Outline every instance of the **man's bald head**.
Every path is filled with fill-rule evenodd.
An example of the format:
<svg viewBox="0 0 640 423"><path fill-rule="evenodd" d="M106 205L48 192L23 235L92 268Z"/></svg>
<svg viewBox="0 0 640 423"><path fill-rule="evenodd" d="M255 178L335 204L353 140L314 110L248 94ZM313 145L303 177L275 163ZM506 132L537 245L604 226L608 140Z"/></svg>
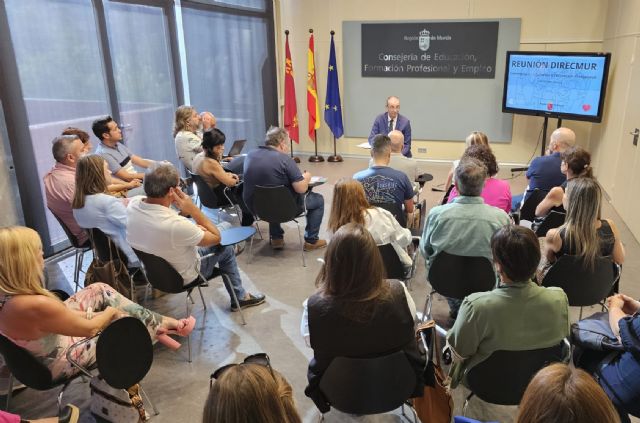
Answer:
<svg viewBox="0 0 640 423"><path fill-rule="evenodd" d="M389 132L388 137L390 138L391 142L391 152L394 153L401 153L404 145L404 136L402 132L397 130L392 130L394 131Z"/></svg>
<svg viewBox="0 0 640 423"><path fill-rule="evenodd" d="M205 131L216 127L216 125L217 121L215 117L211 112L205 111L200 114L203 130Z"/></svg>
<svg viewBox="0 0 640 423"><path fill-rule="evenodd" d="M563 152L569 148L575 145L576 137L574 131L570 129L565 127L561 127L556 129L550 136L550 141L549 150L553 152Z"/></svg>

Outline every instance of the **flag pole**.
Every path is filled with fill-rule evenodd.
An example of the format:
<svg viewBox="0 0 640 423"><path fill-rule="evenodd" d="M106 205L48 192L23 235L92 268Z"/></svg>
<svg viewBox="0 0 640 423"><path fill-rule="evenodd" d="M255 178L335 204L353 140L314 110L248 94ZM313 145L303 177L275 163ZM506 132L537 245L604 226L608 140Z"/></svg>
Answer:
<svg viewBox="0 0 640 423"><path fill-rule="evenodd" d="M290 153L291 157L294 161L296 163L300 163L300 159L298 156L294 156L293 151L293 142L290 138Z"/></svg>
<svg viewBox="0 0 640 423"><path fill-rule="evenodd" d="M310 156L308 160L314 163L320 162L324 162L324 158L318 154L318 144L317 131L318 130L314 129L314 138L315 152L314 156ZM313 64L314 80L316 79L315 74L315 48L311 53L313 56ZM317 83L316 86L316 105L318 101L317 96ZM309 33L313 35L313 29L309 28ZM319 116L316 116L316 120L320 118Z"/></svg>
<svg viewBox="0 0 640 423"><path fill-rule="evenodd" d="M333 143L333 155L329 156L327 159L328 162L343 162L343 158L337 154L336 139L335 134L332 127ZM335 30L330 30L331 40L331 51L329 63L329 74L332 70L331 64L333 59L335 61L335 53L334 49L333 38L335 34ZM339 89L337 86L337 75L336 76L336 92L338 92L338 103L339 101ZM330 81L328 80L327 85L327 97L329 97L329 85ZM337 66L333 70L337 73ZM325 112L325 121L326 119L326 110ZM329 79L331 79L331 75L329 75Z"/></svg>
<svg viewBox="0 0 640 423"><path fill-rule="evenodd" d="M337 154L336 147L336 138L334 134L333 139L334 153L333 155L328 157L327 161L330 162L343 162L343 158L339 155Z"/></svg>

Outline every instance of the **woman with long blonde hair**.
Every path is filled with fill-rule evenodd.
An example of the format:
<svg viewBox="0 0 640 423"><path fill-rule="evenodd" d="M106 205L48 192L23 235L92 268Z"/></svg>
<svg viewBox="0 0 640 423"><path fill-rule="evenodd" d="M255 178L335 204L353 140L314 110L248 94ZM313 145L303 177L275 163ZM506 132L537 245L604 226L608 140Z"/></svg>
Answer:
<svg viewBox="0 0 640 423"><path fill-rule="evenodd" d="M81 290L64 302L43 287L44 260L41 241L37 233L28 227L17 227L0 228L0 333L16 344L26 349L51 370L54 380L63 379L79 371L67 361L66 352L81 337L93 336L107 326L112 320L128 315L139 319L146 325L152 339L157 340L172 348L180 345L167 334L189 335L195 324L195 319L191 317L179 321L148 310L128 300L106 284L96 283ZM72 356L83 365L92 365L95 361L95 341L84 348L72 351Z"/></svg>
<svg viewBox="0 0 640 423"><path fill-rule="evenodd" d="M301 423L301 419L296 409L291 386L285 378L274 369L258 364L245 363L227 367L211 387L205 406L202 422L207 423L227 422L240 423Z"/></svg>
<svg viewBox="0 0 640 423"><path fill-rule="evenodd" d="M180 105L175 112L175 117L173 134L177 156L187 170L192 171L192 163L195 155L202 151L202 141L197 132L200 125L201 119L195 108L188 105Z"/></svg>
<svg viewBox="0 0 640 423"><path fill-rule="evenodd" d="M602 189L596 180L591 178L576 178L568 181L563 203L567 211L565 223L558 228L549 230L546 236L546 251L545 256L549 264L553 263L562 255L574 255L583 257L585 265L593 269L597 257L610 256L615 263L622 264L624 260L625 252L617 229L613 221L601 218Z"/></svg>
<svg viewBox="0 0 640 423"><path fill-rule="evenodd" d="M389 243L393 246L401 261L407 270L412 266L412 261L406 249L412 240L411 231L401 226L390 212L382 208L371 206L367 201L362 184L354 179L342 178L335 184L331 212L328 224L328 229L335 233L339 228L348 223L354 223L362 225L370 232L377 245L381 245Z"/></svg>
<svg viewBox="0 0 640 423"><path fill-rule="evenodd" d="M117 198L107 194L107 179L109 172L107 163L101 156L93 154L82 157L78 162L76 168L76 181L74 198L72 204L74 218L80 227L87 229L96 228L108 235L126 256L128 267L140 267L139 260L126 240L126 228L127 220L126 207L123 199Z"/></svg>
<svg viewBox="0 0 640 423"><path fill-rule="evenodd" d="M482 132L478 131L473 131L465 138L465 152L468 147L475 145L480 145L485 146L490 148L489 140L486 134ZM460 162L460 159L453 161L452 166L447 177L444 190L447 190L454 182L455 170Z"/></svg>

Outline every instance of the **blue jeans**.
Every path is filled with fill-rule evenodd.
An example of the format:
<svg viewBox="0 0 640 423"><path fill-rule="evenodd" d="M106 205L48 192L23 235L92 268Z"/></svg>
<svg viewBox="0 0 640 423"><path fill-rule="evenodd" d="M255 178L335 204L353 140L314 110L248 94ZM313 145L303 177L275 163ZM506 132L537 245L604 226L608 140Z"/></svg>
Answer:
<svg viewBox="0 0 640 423"><path fill-rule="evenodd" d="M306 220L307 220L304 237L305 241L312 244L318 241L319 231L324 212L324 199L322 195L314 192L309 192L306 196L305 202L307 211ZM283 239L284 231L280 224L271 224L270 222L269 227L270 239Z"/></svg>
<svg viewBox="0 0 640 423"><path fill-rule="evenodd" d="M201 261L200 272L208 281L212 276L214 267L218 263L220 270L228 276L229 284L227 282L227 278L223 278L224 284L229 294L230 298L233 298L231 289L233 289L239 301L245 298L246 292L242 285L241 278L239 272L233 247L231 246L221 247L218 245L207 247L198 247L199 253L202 256L212 253L216 254Z"/></svg>
<svg viewBox="0 0 640 423"><path fill-rule="evenodd" d="M517 211L520 207L523 200L525 194L523 193L524 194L513 195L512 198L512 205L511 209L513 212Z"/></svg>

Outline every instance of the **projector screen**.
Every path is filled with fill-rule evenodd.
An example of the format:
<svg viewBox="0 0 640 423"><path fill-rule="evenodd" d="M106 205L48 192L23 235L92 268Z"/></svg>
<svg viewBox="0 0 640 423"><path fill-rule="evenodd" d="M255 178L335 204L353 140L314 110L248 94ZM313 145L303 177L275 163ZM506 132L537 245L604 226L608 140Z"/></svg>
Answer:
<svg viewBox="0 0 640 423"><path fill-rule="evenodd" d="M559 53L507 51L502 110L506 113L526 114L595 122L601 122L607 81L610 58L610 53L579 53L567 52Z"/></svg>

